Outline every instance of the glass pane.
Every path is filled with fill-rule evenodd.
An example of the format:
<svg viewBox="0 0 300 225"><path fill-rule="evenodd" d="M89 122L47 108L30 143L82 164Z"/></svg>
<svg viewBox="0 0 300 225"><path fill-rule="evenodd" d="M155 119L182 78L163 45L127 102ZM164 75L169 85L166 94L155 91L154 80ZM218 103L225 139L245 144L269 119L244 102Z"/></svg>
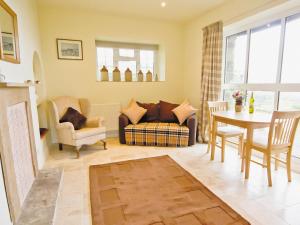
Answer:
<svg viewBox="0 0 300 225"><path fill-rule="evenodd" d="M287 111L291 111L300 110L300 92L282 92L280 93L279 106L279 110ZM293 155L300 157L300 127L299 125L296 134L295 141L294 139Z"/></svg>
<svg viewBox="0 0 300 225"><path fill-rule="evenodd" d="M264 112L269 112L269 113L273 112L274 108L274 103L275 93L273 92L258 91L254 91L253 94L255 102L254 103L254 109L255 111ZM247 107L249 104L249 100L251 96L252 91L248 91L247 94Z"/></svg>
<svg viewBox="0 0 300 225"><path fill-rule="evenodd" d="M119 49L119 55L125 57L134 57L134 49Z"/></svg>
<svg viewBox="0 0 300 225"><path fill-rule="evenodd" d="M113 49L111 48L97 48L97 57L98 67L99 69L103 67L103 65L105 65L110 73L112 72L114 68L113 65Z"/></svg>
<svg viewBox="0 0 300 225"><path fill-rule="evenodd" d="M230 36L226 38L226 48L225 69L225 83L244 83L245 71L246 56L247 46L247 35L246 31L241 33Z"/></svg>
<svg viewBox="0 0 300 225"><path fill-rule="evenodd" d="M299 66L300 53L299 48L300 50L300 14L287 18L286 29L284 48L283 60L282 69L282 75L281 82L284 83L300 83L300 64Z"/></svg>
<svg viewBox="0 0 300 225"><path fill-rule="evenodd" d="M235 91L234 89L226 89L224 90L223 91L223 100L228 102L229 109L233 110L235 105L235 101L232 96Z"/></svg>
<svg viewBox="0 0 300 225"><path fill-rule="evenodd" d="M119 61L118 63L118 67L121 73L122 77L123 77L126 70L128 68L132 71L133 77L136 73L136 61Z"/></svg>
<svg viewBox="0 0 300 225"><path fill-rule="evenodd" d="M141 50L140 53L140 69L141 69L143 73L147 73L149 69L153 74L154 70L154 52L149 50Z"/></svg>
<svg viewBox="0 0 300 225"><path fill-rule="evenodd" d="M249 65L248 78L248 83L275 83L276 81L279 52L280 40L281 28L281 24L279 20L270 24L251 30L250 45Z"/></svg>
<svg viewBox="0 0 300 225"><path fill-rule="evenodd" d="M107 66L106 67L108 70L109 76L109 80L113 79L112 78L112 72L114 68L113 63L113 49L111 48L97 48L97 63L98 67L97 74L99 80L100 78L100 71L103 66Z"/></svg>

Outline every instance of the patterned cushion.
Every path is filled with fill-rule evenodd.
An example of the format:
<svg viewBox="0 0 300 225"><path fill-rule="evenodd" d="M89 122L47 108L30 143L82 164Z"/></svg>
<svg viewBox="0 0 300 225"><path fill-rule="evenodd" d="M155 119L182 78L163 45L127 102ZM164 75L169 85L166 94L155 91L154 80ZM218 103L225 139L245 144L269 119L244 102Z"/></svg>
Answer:
<svg viewBox="0 0 300 225"><path fill-rule="evenodd" d="M188 146L189 133L189 129L185 126L181 126L175 123L164 123L158 122L156 123L140 123L135 125L131 124L125 127L125 135L126 143L130 145L136 145L157 146L166 146L181 147Z"/></svg>

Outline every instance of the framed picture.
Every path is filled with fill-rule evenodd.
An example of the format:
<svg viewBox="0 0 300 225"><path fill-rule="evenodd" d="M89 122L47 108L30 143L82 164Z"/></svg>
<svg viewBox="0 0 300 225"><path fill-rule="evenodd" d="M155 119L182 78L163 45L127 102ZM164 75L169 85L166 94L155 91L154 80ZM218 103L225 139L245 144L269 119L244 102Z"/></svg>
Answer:
<svg viewBox="0 0 300 225"><path fill-rule="evenodd" d="M80 40L59 39L57 39L57 40L57 45L58 59L73 60L83 60L82 41Z"/></svg>
<svg viewBox="0 0 300 225"><path fill-rule="evenodd" d="M13 33L3 32L1 32L2 36L3 53L5 55L14 56L15 54L15 46L14 37Z"/></svg>

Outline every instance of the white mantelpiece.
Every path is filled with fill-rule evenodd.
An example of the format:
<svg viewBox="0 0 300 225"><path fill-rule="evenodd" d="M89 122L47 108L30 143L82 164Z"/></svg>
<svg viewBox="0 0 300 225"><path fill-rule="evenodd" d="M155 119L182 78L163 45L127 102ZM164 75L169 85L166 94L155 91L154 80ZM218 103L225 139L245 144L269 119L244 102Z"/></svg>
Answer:
<svg viewBox="0 0 300 225"><path fill-rule="evenodd" d="M38 170L36 139L34 133L33 110L36 103L32 101L31 92L32 85L28 84L12 83L0 83L0 153L3 170L5 184L11 216L14 222L17 220L20 214L21 208L34 180Z"/></svg>

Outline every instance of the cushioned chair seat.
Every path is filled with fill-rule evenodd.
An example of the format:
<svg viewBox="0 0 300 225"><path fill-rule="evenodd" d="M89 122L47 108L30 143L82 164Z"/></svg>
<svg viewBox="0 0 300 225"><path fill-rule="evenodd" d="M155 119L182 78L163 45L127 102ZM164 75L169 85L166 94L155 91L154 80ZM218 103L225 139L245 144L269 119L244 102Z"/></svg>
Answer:
<svg viewBox="0 0 300 225"><path fill-rule="evenodd" d="M220 135L224 135L235 136L240 134L244 132L240 129L236 127L230 126L224 126L222 127L218 127L217 133Z"/></svg>
<svg viewBox="0 0 300 225"><path fill-rule="evenodd" d="M75 133L75 139L80 139L96 135L101 135L99 134L105 133L106 130L105 127L98 127L96 128L83 128L79 130L76 130Z"/></svg>
<svg viewBox="0 0 300 225"><path fill-rule="evenodd" d="M130 145L138 145L159 146L177 146L179 147L188 146L189 136L189 128L186 126L181 126L175 123L167 123L155 122L153 123L141 123L135 125L131 124L125 127L125 135L126 143Z"/></svg>

